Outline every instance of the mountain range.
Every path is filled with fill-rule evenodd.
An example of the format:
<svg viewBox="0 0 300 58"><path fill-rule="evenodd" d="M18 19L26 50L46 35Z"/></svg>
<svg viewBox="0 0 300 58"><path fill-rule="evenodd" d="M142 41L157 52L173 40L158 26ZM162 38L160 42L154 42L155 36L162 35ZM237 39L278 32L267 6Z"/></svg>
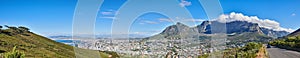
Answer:
<svg viewBox="0 0 300 58"><path fill-rule="evenodd" d="M285 36L289 34L289 32L285 31L278 31L262 27L260 27L257 23L253 23L245 21L235 21L223 23L216 21L203 21L201 24L194 27L190 27L182 23L178 22L174 25L169 26L165 28L162 32L156 35L147 38L162 38L173 39L190 38L198 38L200 36L208 36L213 33L212 32L211 25L214 24L226 24L226 32L227 35L230 35L229 38L233 37L237 37L245 35L257 35L253 37L245 37L248 38L256 38L256 36L260 36L259 38L263 37L274 38L281 37Z"/></svg>

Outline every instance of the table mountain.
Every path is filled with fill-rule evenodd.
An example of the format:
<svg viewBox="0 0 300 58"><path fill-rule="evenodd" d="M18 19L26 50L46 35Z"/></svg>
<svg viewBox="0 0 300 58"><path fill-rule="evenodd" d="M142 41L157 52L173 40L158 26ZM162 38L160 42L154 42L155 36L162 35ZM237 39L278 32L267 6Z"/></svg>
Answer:
<svg viewBox="0 0 300 58"><path fill-rule="evenodd" d="M212 21L203 21L201 24L194 27L190 27L182 23L178 22L174 25L167 27L161 33L156 35L153 37L148 37L151 38L159 38L157 37L172 39L189 38L194 38L198 36L206 35L207 34L211 34L211 25L216 23L220 24L222 22ZM274 30L261 27L256 23L254 23L243 21L233 21L231 22L224 23L222 24L226 24L226 33L229 34L245 34L243 33L252 34L258 34L275 38L284 36L290 33L286 31L276 31Z"/></svg>

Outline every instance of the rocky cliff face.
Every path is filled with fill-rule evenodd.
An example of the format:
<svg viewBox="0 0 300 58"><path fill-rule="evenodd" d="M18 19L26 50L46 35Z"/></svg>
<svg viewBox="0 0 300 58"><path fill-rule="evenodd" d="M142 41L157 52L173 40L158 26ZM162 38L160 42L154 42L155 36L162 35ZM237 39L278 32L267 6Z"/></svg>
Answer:
<svg viewBox="0 0 300 58"><path fill-rule="evenodd" d="M256 32L260 34L263 34L262 31L261 31L259 26L257 26L259 25L255 23L251 23L243 21L235 21L227 23L226 22L227 33L229 34L234 33L236 33L240 34L238 33L251 32Z"/></svg>
<svg viewBox="0 0 300 58"><path fill-rule="evenodd" d="M210 30L212 29L210 28L211 22L209 21L205 21L203 22L199 25L198 25L192 29L199 31L197 32L200 33L206 33L207 34L211 32Z"/></svg>

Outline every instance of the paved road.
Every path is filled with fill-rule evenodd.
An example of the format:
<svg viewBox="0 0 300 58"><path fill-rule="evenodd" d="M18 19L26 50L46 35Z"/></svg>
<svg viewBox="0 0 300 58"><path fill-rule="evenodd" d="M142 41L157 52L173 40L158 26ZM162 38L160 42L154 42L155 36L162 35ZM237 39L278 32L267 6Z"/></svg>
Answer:
<svg viewBox="0 0 300 58"><path fill-rule="evenodd" d="M270 58L300 58L300 52L299 52L288 50L277 48L267 48L267 50L269 54Z"/></svg>

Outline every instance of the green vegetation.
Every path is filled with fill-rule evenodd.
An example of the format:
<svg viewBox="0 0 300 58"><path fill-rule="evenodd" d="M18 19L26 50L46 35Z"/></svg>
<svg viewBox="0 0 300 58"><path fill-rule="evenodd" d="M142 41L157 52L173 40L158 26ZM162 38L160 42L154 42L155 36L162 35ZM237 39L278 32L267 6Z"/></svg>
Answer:
<svg viewBox="0 0 300 58"><path fill-rule="evenodd" d="M16 45L11 52L9 52L5 53L4 58L24 58L25 56L25 54L17 50L16 49Z"/></svg>
<svg viewBox="0 0 300 58"><path fill-rule="evenodd" d="M209 56L209 54L205 54L203 55L197 57L199 58L208 58Z"/></svg>
<svg viewBox="0 0 300 58"><path fill-rule="evenodd" d="M248 43L243 47L239 48L235 48L229 49L223 51L223 54L222 58L256 58L257 56L258 51L259 53L260 48L262 48L263 47L261 43L250 42ZM211 57L209 55L211 54L205 54L207 55L202 55L197 58L206 58Z"/></svg>
<svg viewBox="0 0 300 58"><path fill-rule="evenodd" d="M100 54L101 58L119 58L120 57L116 52L106 51L100 51Z"/></svg>
<svg viewBox="0 0 300 58"><path fill-rule="evenodd" d="M74 58L75 53L74 55L73 47L68 45L56 42L47 38L33 33L29 31L29 29L25 27L18 27L4 26L8 28L9 29L1 29L0 36L0 50L7 51L9 51L16 46L19 46L16 48L15 49L25 53L26 54L25 57L43 57L41 58L53 57L62 58L67 57Z"/></svg>
<svg viewBox="0 0 300 58"><path fill-rule="evenodd" d="M268 43L271 45L276 46L280 48L283 48L293 50L300 51L300 36L291 36L287 37L284 37L286 38L275 40Z"/></svg>
<svg viewBox="0 0 300 58"><path fill-rule="evenodd" d="M243 43L246 42L258 42L267 43L269 39L270 40L273 39L273 38L263 34L257 33L253 32L255 33L250 32L246 32L241 34L228 36L228 39L226 39L232 41L226 44L237 44L239 42Z"/></svg>
<svg viewBox="0 0 300 58"><path fill-rule="evenodd" d="M247 43L244 47L240 48L236 48L230 49L224 52L224 56L222 57L229 58L254 58L258 55L256 55L261 47L262 47L262 44L253 42L251 42Z"/></svg>
<svg viewBox="0 0 300 58"><path fill-rule="evenodd" d="M120 57L116 54L118 53L103 51L90 50L84 49L76 48L72 46L57 42L54 41L45 37L35 34L34 33L29 31L31 29L24 27L18 27L6 26L6 25L4 26L8 29L2 29L0 26L0 58L4 56L5 56L4 53L14 53L23 52L26 54L24 57L33 58L76 58L74 57L87 58L85 57L92 58L89 56L92 56L104 54L112 55L112 57ZM10 51L14 50L13 51L15 50L19 52L8 52ZM75 49L76 51L76 52L74 51ZM100 56L103 57L105 56ZM18 47L15 47L16 46Z"/></svg>

